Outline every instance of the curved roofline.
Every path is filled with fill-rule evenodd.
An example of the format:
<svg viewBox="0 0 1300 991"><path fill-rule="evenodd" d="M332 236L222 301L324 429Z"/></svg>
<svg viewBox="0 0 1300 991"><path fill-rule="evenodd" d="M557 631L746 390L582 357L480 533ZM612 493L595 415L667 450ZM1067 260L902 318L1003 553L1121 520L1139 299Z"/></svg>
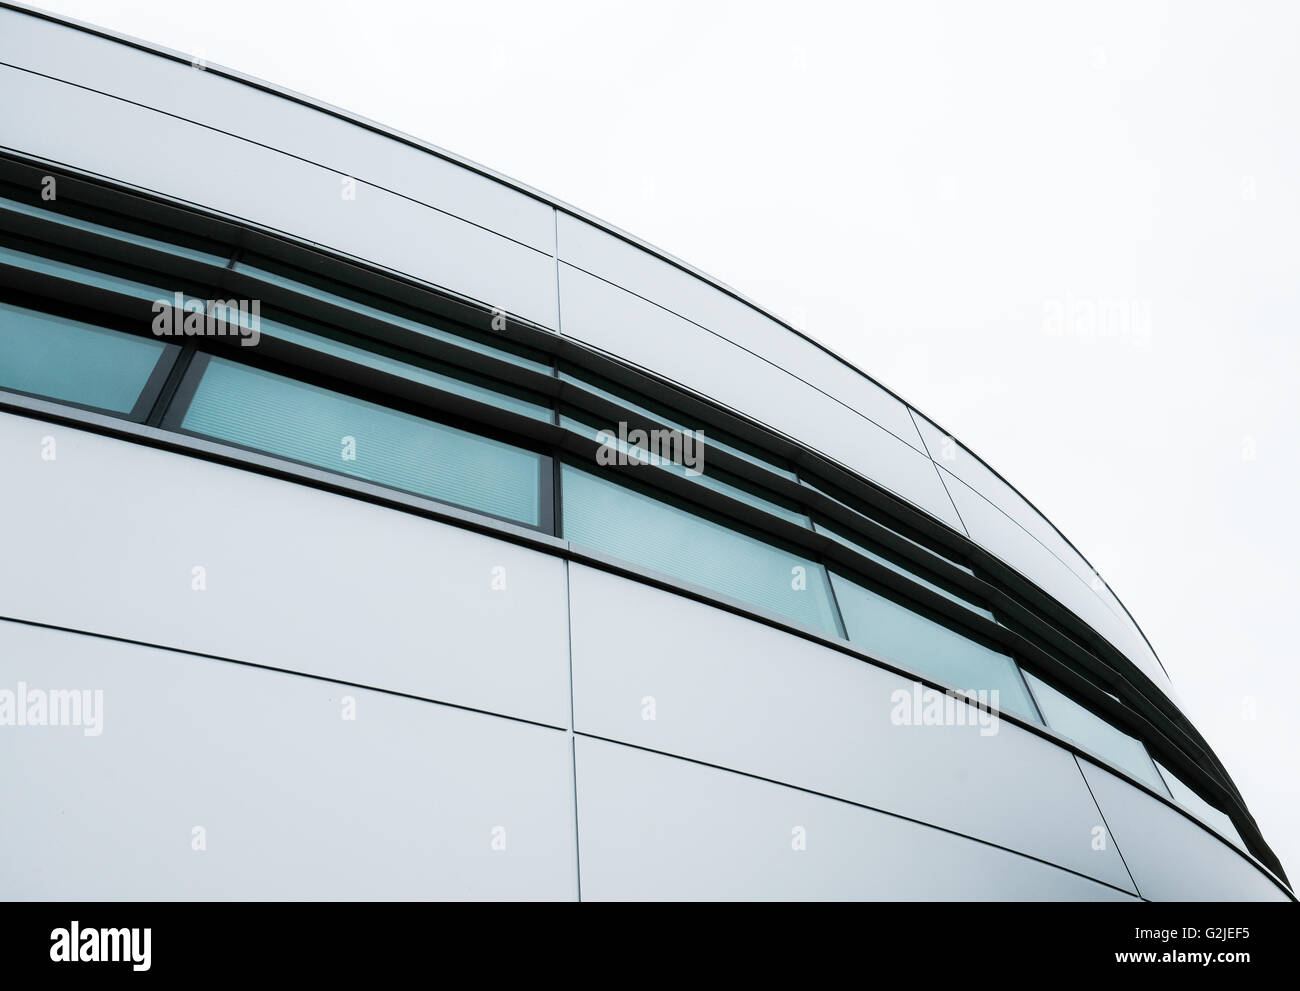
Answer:
<svg viewBox="0 0 1300 991"><path fill-rule="evenodd" d="M698 279L756 311L876 385L910 409L927 418L946 435L956 439L956 435L889 386L874 377L807 332L800 329L727 284L646 241L556 197L443 148L343 108L205 59L204 70L337 118L435 156L551 206L616 237ZM191 63L194 55L13 0L0 0L0 6L56 23L176 61ZM1169 673L1138 621L1096 568L1049 517L964 441L961 445L1040 516L1108 587L1147 645L1167 678Z"/></svg>

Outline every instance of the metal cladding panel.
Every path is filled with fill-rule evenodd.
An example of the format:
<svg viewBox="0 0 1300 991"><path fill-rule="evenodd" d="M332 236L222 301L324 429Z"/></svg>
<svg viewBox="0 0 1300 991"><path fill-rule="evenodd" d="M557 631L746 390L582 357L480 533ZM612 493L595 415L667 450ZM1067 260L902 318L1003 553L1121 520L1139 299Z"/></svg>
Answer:
<svg viewBox="0 0 1300 991"><path fill-rule="evenodd" d="M575 744L582 899L587 900L773 900L1133 900L1133 896L1027 857L889 815L773 783L613 743L578 736Z"/></svg>
<svg viewBox="0 0 1300 991"><path fill-rule="evenodd" d="M568 649L563 560L514 544L298 484L23 417L0 414L0 463L7 465L0 539L6 554L0 577L1 615L256 663L563 726L569 722ZM55 438L56 461L41 459L44 436ZM506 589L492 590L493 568L505 568ZM205 590L195 591L193 568L202 567Z"/></svg>
<svg viewBox="0 0 1300 991"><path fill-rule="evenodd" d="M998 507L1053 552L1084 581L1090 581L1094 572L1076 551L1067 544L1052 525L1020 495L958 442L938 429L934 424L918 413L916 419L929 452L935 460Z"/></svg>
<svg viewBox="0 0 1300 991"><path fill-rule="evenodd" d="M1078 578L1093 595L1101 601L1114 617L1114 622L1106 620L1107 628L1116 631L1112 642L1142 666L1160 669L1159 661L1135 623L1095 570L1036 509L959 443L941 431L927 419L917 412L916 420L929 452L939 465L998 508L1036 540Z"/></svg>
<svg viewBox="0 0 1300 991"><path fill-rule="evenodd" d="M0 66L0 141L7 148L230 215L414 277L552 328L557 314L554 258L482 228L377 187L357 184L354 199L344 198L344 177L335 171L173 116L18 69Z"/></svg>
<svg viewBox="0 0 1300 991"><path fill-rule="evenodd" d="M563 333L664 376L805 443L895 493L959 530L960 525L930 459L892 434L782 370L727 341L623 289L563 263L559 267Z"/></svg>
<svg viewBox="0 0 1300 991"><path fill-rule="evenodd" d="M232 134L313 162L330 170L394 192L452 214L550 254L555 244L553 207L472 170L362 126L203 68L202 52L187 53L191 61L179 61L32 15L0 8L0 61L90 88Z"/></svg>
<svg viewBox="0 0 1300 991"><path fill-rule="evenodd" d="M919 450L925 450L905 404L843 362L766 315L702 279L626 241L561 211L558 217L558 258L622 287L762 357L836 399Z"/></svg>
<svg viewBox="0 0 1300 991"><path fill-rule="evenodd" d="M1225 841L1177 811L1115 775L1081 758L1079 762L1142 897L1152 901L1288 901L1285 891Z"/></svg>
<svg viewBox="0 0 1300 991"><path fill-rule="evenodd" d="M0 860L0 894L17 900L430 899L572 899L577 897L570 744L562 731L312 679L75 634L0 621L0 690L86 690L101 692L99 735L85 735L94 726L9 726L0 732L0 786L8 807L24 810L5 819L5 847L23 854Z"/></svg>
<svg viewBox="0 0 1300 991"><path fill-rule="evenodd" d="M1094 850L1094 830L1102 820L1070 753L1005 720L978 726L973 715L968 725L933 726L912 724L914 682L839 652L700 603L575 564L570 573L575 730L740 771L911 818L1033 856L1130 891L1133 884L1112 844ZM656 627L674 630L672 650L644 635L628 617L651 617ZM653 704L654 719L646 719L647 704Z"/></svg>
<svg viewBox="0 0 1300 991"><path fill-rule="evenodd" d="M30 14L0 8L0 146L6 149L210 210L417 279L556 330L665 377L810 446L972 538L1044 590L1130 658L1177 704L1167 676L1133 620L1081 556L1041 514L971 453L865 376L724 289L550 202L388 133L202 66ZM563 562L517 546L291 483L0 413L0 455L10 464L7 524L0 524L9 568L0 571L3 614L298 671L559 726L570 725ZM906 681L830 650L681 598L575 566L574 663L579 729L720 764L867 805L896 803L907 815L1002 844L1122 888L1132 885L1113 853L1098 862L1069 838L1096 805L1081 801L1074 774L1058 774L1064 751L1010 724L972 744L938 732L906 752L946 784L942 799L886 767L856 767L846 753L899 751L898 726L854 718L846 699L873 706ZM639 644L607 658L602 644L619 633L607 616L623 604L674 615L705 644L726 626L754 657L737 660L724 644L661 658ZM1009 767L1033 768L1031 794L1051 796L1047 830L1041 808L998 817L989 802L951 800L974 779L1001 787L998 809L1020 808ZM648 726L623 699L649 678L681 704ZM1162 860L1148 872L1158 890L1183 891ZM38 462L39 438L58 438L58 464ZM1224 890L1250 890L1228 860L1221 871ZM210 584L200 595L189 585L194 565L205 567ZM508 590L491 591L491 574L504 567ZM1121 807L1148 796L1127 787Z"/></svg>
<svg viewBox="0 0 1300 991"><path fill-rule="evenodd" d="M920 417L919 431L906 406L866 377L753 307L675 265L538 198L386 134L216 72L28 13L0 9L0 60L32 71L1 66L0 138L7 147L253 222L450 290L548 327L558 326L554 252L577 268L561 265L567 332L713 396L725 393L734 408L804 441L890 489L959 531L962 527L946 495L911 453L925 450L1020 524L1084 583L1111 615L1102 617L1086 597L1066 602L1149 673L1160 665L1135 624L1087 564L1043 517L958 444L944 444L939 429ZM681 369L681 357L630 339L619 322L630 305L646 309L634 322L672 330L686 353L704 357L695 375ZM622 286L633 305L600 289L596 283ZM342 197L342 180L357 179L356 200ZM609 311L590 325L592 305ZM606 280L578 278L578 268Z"/></svg>
<svg viewBox="0 0 1300 991"><path fill-rule="evenodd" d="M1015 569L1089 625L1127 657L1162 690L1173 697L1168 677L1150 653L1139 647L1140 636L1124 623L1061 561L999 509L959 479L945 472L944 480L972 540Z"/></svg>

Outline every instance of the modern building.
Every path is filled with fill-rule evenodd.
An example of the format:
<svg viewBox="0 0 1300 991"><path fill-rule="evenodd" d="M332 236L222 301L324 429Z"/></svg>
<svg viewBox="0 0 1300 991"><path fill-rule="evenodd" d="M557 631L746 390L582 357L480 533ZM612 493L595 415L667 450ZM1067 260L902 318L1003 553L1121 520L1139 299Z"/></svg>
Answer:
<svg viewBox="0 0 1300 991"><path fill-rule="evenodd" d="M180 54L7 3L0 5L0 759L3 899L1292 899L1287 880L1223 766L1182 710L1164 668L1132 617L1071 543L992 468L887 388L723 285L566 204L390 129Z"/></svg>

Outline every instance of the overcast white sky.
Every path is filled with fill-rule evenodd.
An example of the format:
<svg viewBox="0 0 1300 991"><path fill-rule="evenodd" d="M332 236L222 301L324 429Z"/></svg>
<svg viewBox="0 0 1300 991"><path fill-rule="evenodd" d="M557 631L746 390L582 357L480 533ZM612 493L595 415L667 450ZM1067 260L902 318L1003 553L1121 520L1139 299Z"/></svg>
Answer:
<svg viewBox="0 0 1300 991"><path fill-rule="evenodd" d="M276 2L272 0L43 0L39 6L198 55L386 123L562 198L701 268L796 324L928 412L997 468L1069 536L1127 604L1159 652L1194 720L1227 765L1294 882L1300 879L1296 634L1297 370L1300 365L1300 5L1289 3L786 3L728 2L578 3Z"/></svg>

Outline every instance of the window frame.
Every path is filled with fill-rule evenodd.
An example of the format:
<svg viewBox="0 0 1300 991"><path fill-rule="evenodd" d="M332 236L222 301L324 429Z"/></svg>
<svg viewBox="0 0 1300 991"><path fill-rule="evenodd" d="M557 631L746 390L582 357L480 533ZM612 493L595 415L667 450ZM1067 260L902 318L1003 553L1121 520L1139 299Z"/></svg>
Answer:
<svg viewBox="0 0 1300 991"><path fill-rule="evenodd" d="M182 348L176 344L139 334L135 327L113 326L113 322L126 323L122 318L106 318L104 314L78 307L51 307L43 297L33 296L26 300L20 299L26 294L0 290L0 300L12 306L69 320L102 330L133 337L143 337L162 343L162 349L130 410L120 411L81 402L56 398L43 394L0 385L0 391L15 395L56 403L73 408L143 424L147 421L163 393L166 384L180 357Z"/></svg>
<svg viewBox="0 0 1300 991"><path fill-rule="evenodd" d="M325 472L362 484L375 485L464 512L472 512L489 519L555 536L554 489L555 458L548 452L519 442L517 437L482 429L483 425L431 413L439 412L413 404L396 404L382 395L347 387L348 384L323 375L303 375L301 368L264 360L240 360L240 356L196 349L182 374L159 425L163 430ZM539 521L535 524L489 512L480 508L442 500L427 494L368 479L312 462L303 461L185 428L182 424L213 357L258 369L294 382L327 390L340 396L371 404L415 417L434 425L448 427L525 451L538 457L537 505Z"/></svg>

